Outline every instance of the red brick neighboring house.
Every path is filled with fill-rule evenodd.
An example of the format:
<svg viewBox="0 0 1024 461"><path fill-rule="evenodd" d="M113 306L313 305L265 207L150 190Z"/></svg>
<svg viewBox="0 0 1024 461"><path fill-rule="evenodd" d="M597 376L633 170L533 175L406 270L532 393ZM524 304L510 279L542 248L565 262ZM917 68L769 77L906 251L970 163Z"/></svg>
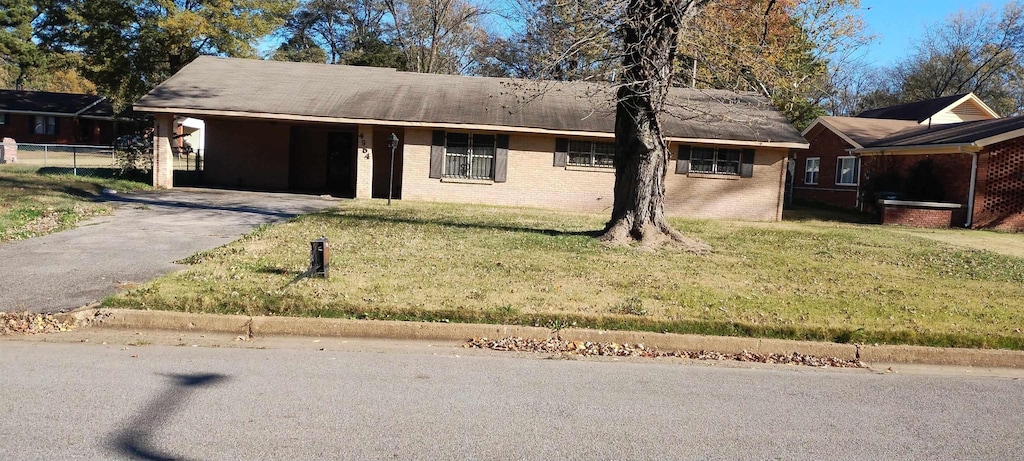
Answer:
<svg viewBox="0 0 1024 461"><path fill-rule="evenodd" d="M811 148L797 155L794 199L868 211L879 211L883 222L928 227L955 227L988 228L1024 231L1024 117L1000 118L971 93L867 112L858 117L821 117L803 132Z"/></svg>
<svg viewBox="0 0 1024 461"><path fill-rule="evenodd" d="M0 90L0 138L7 137L15 139L18 143L109 145L115 140L115 119L112 106L104 97L94 95L29 91Z"/></svg>

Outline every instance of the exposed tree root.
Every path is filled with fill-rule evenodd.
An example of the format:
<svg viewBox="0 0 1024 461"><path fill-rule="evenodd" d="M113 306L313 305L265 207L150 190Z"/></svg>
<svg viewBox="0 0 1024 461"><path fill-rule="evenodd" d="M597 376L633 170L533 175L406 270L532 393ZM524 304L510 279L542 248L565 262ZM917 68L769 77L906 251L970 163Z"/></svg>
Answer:
<svg viewBox="0 0 1024 461"><path fill-rule="evenodd" d="M674 229L666 223L660 225L650 222L637 226L632 225L632 220L623 218L609 224L604 233L597 238L608 245L619 246L635 246L641 249L652 251L663 249L679 249L696 254L705 254L712 251L712 247L706 243L686 236Z"/></svg>

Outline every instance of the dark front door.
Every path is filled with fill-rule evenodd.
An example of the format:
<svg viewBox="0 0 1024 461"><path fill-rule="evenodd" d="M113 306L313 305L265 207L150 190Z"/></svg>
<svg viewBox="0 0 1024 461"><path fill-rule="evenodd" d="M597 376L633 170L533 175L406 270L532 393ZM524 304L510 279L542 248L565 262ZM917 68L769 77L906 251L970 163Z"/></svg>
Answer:
<svg viewBox="0 0 1024 461"><path fill-rule="evenodd" d="M352 133L344 132L330 132L328 136L327 148L326 183L326 190L333 195L348 198L354 198L356 193L356 160Z"/></svg>

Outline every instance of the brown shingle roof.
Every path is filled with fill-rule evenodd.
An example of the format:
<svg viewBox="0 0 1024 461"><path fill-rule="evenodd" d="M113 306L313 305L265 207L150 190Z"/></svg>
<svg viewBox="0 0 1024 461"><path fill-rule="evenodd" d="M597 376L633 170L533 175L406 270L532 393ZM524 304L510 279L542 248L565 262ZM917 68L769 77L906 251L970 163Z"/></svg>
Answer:
<svg viewBox="0 0 1024 461"><path fill-rule="evenodd" d="M936 125L932 127L921 127L904 131L892 136L865 145L865 147L889 147L928 146L970 144L995 136L1024 128L1024 116L1008 118L967 122L945 125Z"/></svg>
<svg viewBox="0 0 1024 461"><path fill-rule="evenodd" d="M919 123L924 121L933 116L945 108L968 95L970 93L966 93L910 103L900 105L869 110L857 115L858 118L867 118L901 120L905 120L914 121Z"/></svg>
<svg viewBox="0 0 1024 461"><path fill-rule="evenodd" d="M912 129L920 126L917 122L898 120L874 119L851 117L823 116L817 120L840 132L861 146L865 146L894 135L908 129Z"/></svg>
<svg viewBox="0 0 1024 461"><path fill-rule="evenodd" d="M144 112L173 112L199 116L219 111L254 116L266 115L316 117L401 123L488 126L498 130L506 127L592 133L613 133L615 118L611 98L613 86L592 83L528 82L505 79L399 72L392 69L208 57L200 57L138 101L134 108ZM663 132L670 138L706 139L806 145L806 141L766 99L757 95L717 91L673 89L670 93L671 116L663 117Z"/></svg>

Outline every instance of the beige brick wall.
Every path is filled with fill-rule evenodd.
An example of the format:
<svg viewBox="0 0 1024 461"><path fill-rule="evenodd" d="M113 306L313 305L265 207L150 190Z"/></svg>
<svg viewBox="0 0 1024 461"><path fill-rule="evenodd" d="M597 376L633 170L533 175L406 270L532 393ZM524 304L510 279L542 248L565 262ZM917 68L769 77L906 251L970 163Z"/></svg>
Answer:
<svg viewBox="0 0 1024 461"><path fill-rule="evenodd" d="M614 174L612 170L593 169L587 170L552 166L556 137L535 135L511 135L510 142L507 183L461 183L429 178L429 165L431 129L406 129L405 136L403 185L402 196L408 200L434 201L540 207L585 212L610 212L613 199ZM756 153L753 178L725 179L678 175L674 174L675 160L670 162L666 185L666 212L673 216L731 218L772 221L781 219L781 203L786 150L761 149Z"/></svg>
<svg viewBox="0 0 1024 461"><path fill-rule="evenodd" d="M781 219L787 149L758 149L755 154L754 169L752 178L740 178L736 176L704 175L693 174L687 175L675 174L675 157L678 150L676 145L670 145L673 155L666 178L666 194L665 207L667 215L676 216L717 218L731 218L761 221L777 221Z"/></svg>
<svg viewBox="0 0 1024 461"><path fill-rule="evenodd" d="M206 120L207 138L203 177L204 183L212 185L279 190L287 189L289 185L289 157L290 125L278 122L238 121L226 119L211 118Z"/></svg>

